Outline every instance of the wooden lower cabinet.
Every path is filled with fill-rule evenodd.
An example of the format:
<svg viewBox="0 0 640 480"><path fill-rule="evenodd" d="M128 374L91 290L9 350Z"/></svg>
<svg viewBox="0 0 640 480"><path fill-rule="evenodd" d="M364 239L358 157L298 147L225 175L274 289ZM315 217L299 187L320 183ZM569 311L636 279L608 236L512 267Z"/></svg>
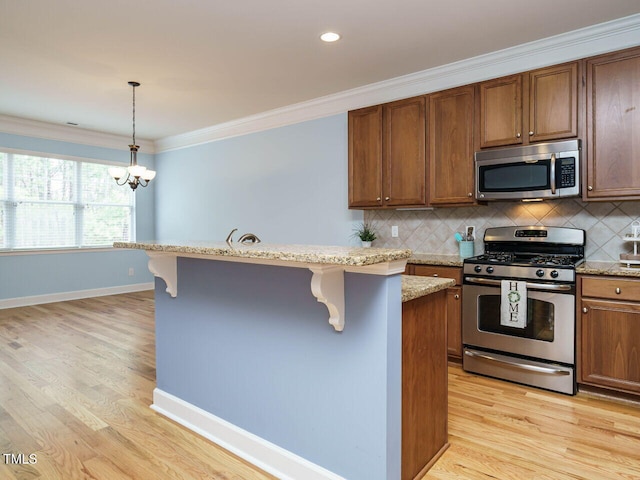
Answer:
<svg viewBox="0 0 640 480"><path fill-rule="evenodd" d="M462 310L462 286L456 286L447 289L447 338L448 356L462 359L462 328L461 324Z"/></svg>
<svg viewBox="0 0 640 480"><path fill-rule="evenodd" d="M444 290L403 303L402 310L402 467L401 480L420 479L448 447L448 384L445 317L446 313L447 291Z"/></svg>
<svg viewBox="0 0 640 480"><path fill-rule="evenodd" d="M458 267L422 265L413 265L412 274L422 276L434 276L438 277L451 278L456 281L456 286L447 289L447 344L449 357L456 359L462 359L462 328L461 324L462 318L462 268Z"/></svg>
<svg viewBox="0 0 640 480"><path fill-rule="evenodd" d="M640 395L640 280L608 277L597 277L583 276L581 280L581 298L579 303L580 329L579 383Z"/></svg>

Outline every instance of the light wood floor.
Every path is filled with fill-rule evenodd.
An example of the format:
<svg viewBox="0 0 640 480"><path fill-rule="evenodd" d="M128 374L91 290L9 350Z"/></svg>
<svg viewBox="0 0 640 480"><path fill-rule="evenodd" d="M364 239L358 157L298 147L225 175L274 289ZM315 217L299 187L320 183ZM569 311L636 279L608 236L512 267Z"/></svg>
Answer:
<svg viewBox="0 0 640 480"><path fill-rule="evenodd" d="M259 480L273 478L149 409L155 384L153 300L151 291L0 311L0 479L180 479ZM625 405L582 395L571 397L466 374L458 367L450 365L450 448L423 479L640 479L640 405ZM30 454L38 461L29 465Z"/></svg>

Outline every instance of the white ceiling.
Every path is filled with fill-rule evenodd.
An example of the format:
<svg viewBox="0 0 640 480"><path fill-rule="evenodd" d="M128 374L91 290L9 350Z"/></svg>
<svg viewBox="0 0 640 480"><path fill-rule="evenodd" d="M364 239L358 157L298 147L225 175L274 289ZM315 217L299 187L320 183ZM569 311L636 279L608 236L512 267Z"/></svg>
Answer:
<svg viewBox="0 0 640 480"><path fill-rule="evenodd" d="M142 83L136 91L136 136L150 141L200 129L247 116L521 44L640 12L639 0L323 0L0 0L0 114L60 124L75 122L82 128L123 135L131 135L131 79ZM325 44L317 37L328 29L343 35L338 43Z"/></svg>

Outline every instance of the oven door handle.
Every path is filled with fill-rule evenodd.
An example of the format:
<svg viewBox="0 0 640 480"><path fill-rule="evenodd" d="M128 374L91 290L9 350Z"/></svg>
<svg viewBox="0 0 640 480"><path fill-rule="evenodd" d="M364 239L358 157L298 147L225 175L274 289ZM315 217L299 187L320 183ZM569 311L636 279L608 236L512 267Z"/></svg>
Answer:
<svg viewBox="0 0 640 480"><path fill-rule="evenodd" d="M570 375L570 371L558 369L550 367L544 367L536 365L523 364L516 361L496 358L488 354L479 352L472 350L465 350L464 354L470 357L474 357L492 362L503 364L512 368L530 371L546 374L562 376Z"/></svg>
<svg viewBox="0 0 640 480"><path fill-rule="evenodd" d="M541 290L556 291L569 291L573 288L571 285L561 284L549 284L533 283L527 282L526 285L527 288L533 288ZM485 285L496 286L501 286L501 280L496 280L492 279L469 277L464 277L465 282Z"/></svg>

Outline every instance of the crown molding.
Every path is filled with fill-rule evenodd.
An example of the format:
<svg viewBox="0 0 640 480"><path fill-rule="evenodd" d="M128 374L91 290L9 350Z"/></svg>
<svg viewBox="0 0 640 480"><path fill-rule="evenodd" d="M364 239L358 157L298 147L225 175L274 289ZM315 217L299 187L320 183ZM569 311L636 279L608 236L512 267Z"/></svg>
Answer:
<svg viewBox="0 0 640 480"><path fill-rule="evenodd" d="M72 143L127 151L131 138L123 136L94 131L70 126L66 126L39 121L4 115L0 115L0 132L4 133ZM151 141L136 139L136 143L147 153L155 154L155 144Z"/></svg>
<svg viewBox="0 0 640 480"><path fill-rule="evenodd" d="M630 16L585 28L430 69L280 108L228 122L182 134L163 138L155 141L155 152L162 152L185 148L215 141L316 119L345 112L354 109L432 92L533 69L640 45L640 14Z"/></svg>

